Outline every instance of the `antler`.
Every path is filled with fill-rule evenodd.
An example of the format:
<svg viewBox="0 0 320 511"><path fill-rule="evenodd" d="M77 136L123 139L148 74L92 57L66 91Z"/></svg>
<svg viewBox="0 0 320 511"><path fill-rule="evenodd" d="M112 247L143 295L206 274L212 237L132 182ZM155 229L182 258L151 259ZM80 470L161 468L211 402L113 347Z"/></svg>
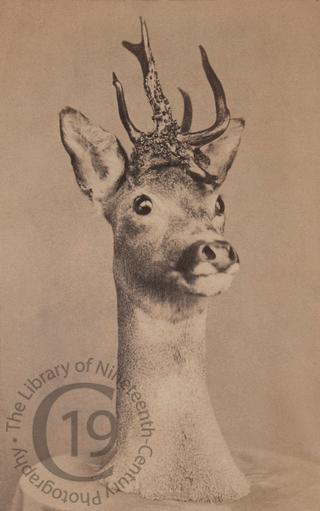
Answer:
<svg viewBox="0 0 320 511"><path fill-rule="evenodd" d="M180 129L172 115L172 111L168 100L162 90L155 66L155 62L151 50L148 32L146 24L144 20L140 17L141 29L141 42L135 44L125 41L123 42L123 46L134 54L139 59L143 74L145 92L152 108L155 125L155 129L154 134L159 133L164 133L167 127L174 127L176 135L176 140L190 147L198 148L212 141L222 135L227 128L230 120L230 113L227 106L225 94L221 83L211 66L204 48L200 46L203 67L213 92L216 112L216 120L210 127L204 130L196 132L189 132L192 120L192 107L189 95L181 89L179 89L183 97L184 105L184 113L182 123ZM122 85L114 73L113 75L113 83L116 89L119 112L121 120L133 143L136 144L144 133L136 128L130 119L127 109Z"/></svg>
<svg viewBox="0 0 320 511"><path fill-rule="evenodd" d="M230 119L230 113L227 106L225 94L221 83L209 62L206 52L202 46L200 46L203 67L213 92L216 111L216 121L212 126L204 130L196 132L184 133L179 135L179 140L186 142L192 146L196 146L199 147L212 141L222 135L229 125Z"/></svg>
<svg viewBox="0 0 320 511"><path fill-rule="evenodd" d="M182 95L184 103L184 112L180 130L181 133L186 133L190 130L192 122L192 105L190 97L185 91L179 88L178 89Z"/></svg>
<svg viewBox="0 0 320 511"><path fill-rule="evenodd" d="M123 124L132 142L135 143L137 142L142 134L142 132L138 130L130 120L126 105L122 84L118 79L115 73L113 73L113 85L115 86L117 95L118 107L120 117Z"/></svg>
<svg viewBox="0 0 320 511"><path fill-rule="evenodd" d="M140 16L141 30L141 42L136 44L123 41L123 46L134 54L139 59L143 74L145 91L153 111L153 118L155 122L157 131L161 131L166 125L174 122L170 105L162 90L156 69L154 59L151 50L147 27L145 22ZM141 132L135 128L129 117L126 106L122 86L115 76L114 83L116 87L119 111L121 119L132 141L135 142L140 138Z"/></svg>

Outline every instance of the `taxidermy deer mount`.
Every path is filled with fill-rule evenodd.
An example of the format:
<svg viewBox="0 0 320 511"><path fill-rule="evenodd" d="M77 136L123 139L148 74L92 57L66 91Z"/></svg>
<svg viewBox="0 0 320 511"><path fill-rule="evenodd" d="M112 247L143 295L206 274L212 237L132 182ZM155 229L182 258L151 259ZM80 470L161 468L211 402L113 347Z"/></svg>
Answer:
<svg viewBox="0 0 320 511"><path fill-rule="evenodd" d="M68 107L62 110L60 117L62 142L70 156L76 179L83 193L100 206L103 214L112 226L114 237L114 276L117 292L119 333L117 403L118 438L112 478L108 478L108 486L115 491L133 492L150 499L173 499L182 501L215 502L238 498L248 493L248 484L236 466L221 434L210 400L205 379L206 369L205 334L208 298L227 289L239 267L239 259L235 250L224 238L224 203L218 192L237 153L244 121L230 117L222 84L212 68L204 49L200 47L203 68L212 90L217 118L209 128L196 132L191 132L192 110L190 97L183 90L184 116L180 125L173 119L171 107L161 88L150 46L146 23L141 19L142 40L139 44L123 43L140 61L145 91L153 112L154 130L149 133L141 132L130 120L121 83L114 73L113 81L116 91L120 118L134 146L132 154L128 156L115 136L93 124L80 112ZM149 449L145 452L149 465L131 475L130 485L125 483L130 474L129 469L141 445L141 432L133 420L137 407L122 381L127 382L144 397L153 426Z"/></svg>

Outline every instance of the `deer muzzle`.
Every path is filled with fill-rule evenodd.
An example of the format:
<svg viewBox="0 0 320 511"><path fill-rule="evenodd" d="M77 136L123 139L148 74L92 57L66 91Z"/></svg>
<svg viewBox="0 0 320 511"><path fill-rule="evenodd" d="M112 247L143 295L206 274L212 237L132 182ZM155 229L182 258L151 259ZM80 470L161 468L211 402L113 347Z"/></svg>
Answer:
<svg viewBox="0 0 320 511"><path fill-rule="evenodd" d="M213 273L221 273L226 272L234 266L239 264L239 256L233 247L226 240L216 240L209 243L200 240L187 247L183 252L178 262L177 269L181 273L186 275L201 276L210 275Z"/></svg>

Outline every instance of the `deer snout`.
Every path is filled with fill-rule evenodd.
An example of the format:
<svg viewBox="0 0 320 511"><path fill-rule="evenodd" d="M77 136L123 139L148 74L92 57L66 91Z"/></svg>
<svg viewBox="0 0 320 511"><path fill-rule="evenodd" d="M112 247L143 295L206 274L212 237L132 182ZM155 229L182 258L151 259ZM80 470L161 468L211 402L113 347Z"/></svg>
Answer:
<svg viewBox="0 0 320 511"><path fill-rule="evenodd" d="M222 240L216 240L209 243L201 241L195 243L185 249L178 263L178 270L182 272L189 273L193 272L198 267L200 271L195 273L202 273L201 267L202 268L206 268L200 263L208 263L220 272L226 271L232 264L239 263L239 258L237 253L233 247L226 241ZM206 273L204 269L203 273Z"/></svg>
<svg viewBox="0 0 320 511"><path fill-rule="evenodd" d="M225 241L220 240L210 243L200 244L198 248L198 253L199 261L210 262L220 270L223 271L227 269L231 265L239 262L239 258L237 253L233 247L229 243Z"/></svg>

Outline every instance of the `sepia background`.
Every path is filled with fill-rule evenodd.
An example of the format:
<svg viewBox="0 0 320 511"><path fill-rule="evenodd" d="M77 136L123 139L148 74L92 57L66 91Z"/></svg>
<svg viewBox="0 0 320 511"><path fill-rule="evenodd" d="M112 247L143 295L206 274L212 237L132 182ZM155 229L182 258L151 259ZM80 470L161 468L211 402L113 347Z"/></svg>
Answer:
<svg viewBox="0 0 320 511"><path fill-rule="evenodd" d="M115 361L117 342L116 306L112 272L112 231L78 190L68 158L59 140L58 111L66 105L73 106L120 138L127 150L131 147L119 119L111 77L114 70L124 85L131 117L139 128L151 129L150 108L144 95L140 69L134 57L120 45L122 40L139 41L139 14L146 18L162 84L179 120L182 114L182 102L177 86L189 91L194 105L194 129L200 129L212 123L213 108L211 92L202 70L198 45L203 43L216 70L223 82L232 114L246 118L246 128L235 164L223 189L228 216L226 234L241 256L241 271L230 290L211 302L208 326L208 382L218 420L230 447L259 447L320 462L320 358L318 313L319 301L319 128L320 116L319 83L320 1L148 1L125 2L72 0L40 1L2 1L0 39L1 55L1 311L1 370L2 416L8 415L25 380L63 361L85 359L89 356ZM8 436L3 433L3 503L10 501L19 475L13 468ZM61 449L63 432L56 430L57 450ZM29 435L30 418L22 434Z"/></svg>

